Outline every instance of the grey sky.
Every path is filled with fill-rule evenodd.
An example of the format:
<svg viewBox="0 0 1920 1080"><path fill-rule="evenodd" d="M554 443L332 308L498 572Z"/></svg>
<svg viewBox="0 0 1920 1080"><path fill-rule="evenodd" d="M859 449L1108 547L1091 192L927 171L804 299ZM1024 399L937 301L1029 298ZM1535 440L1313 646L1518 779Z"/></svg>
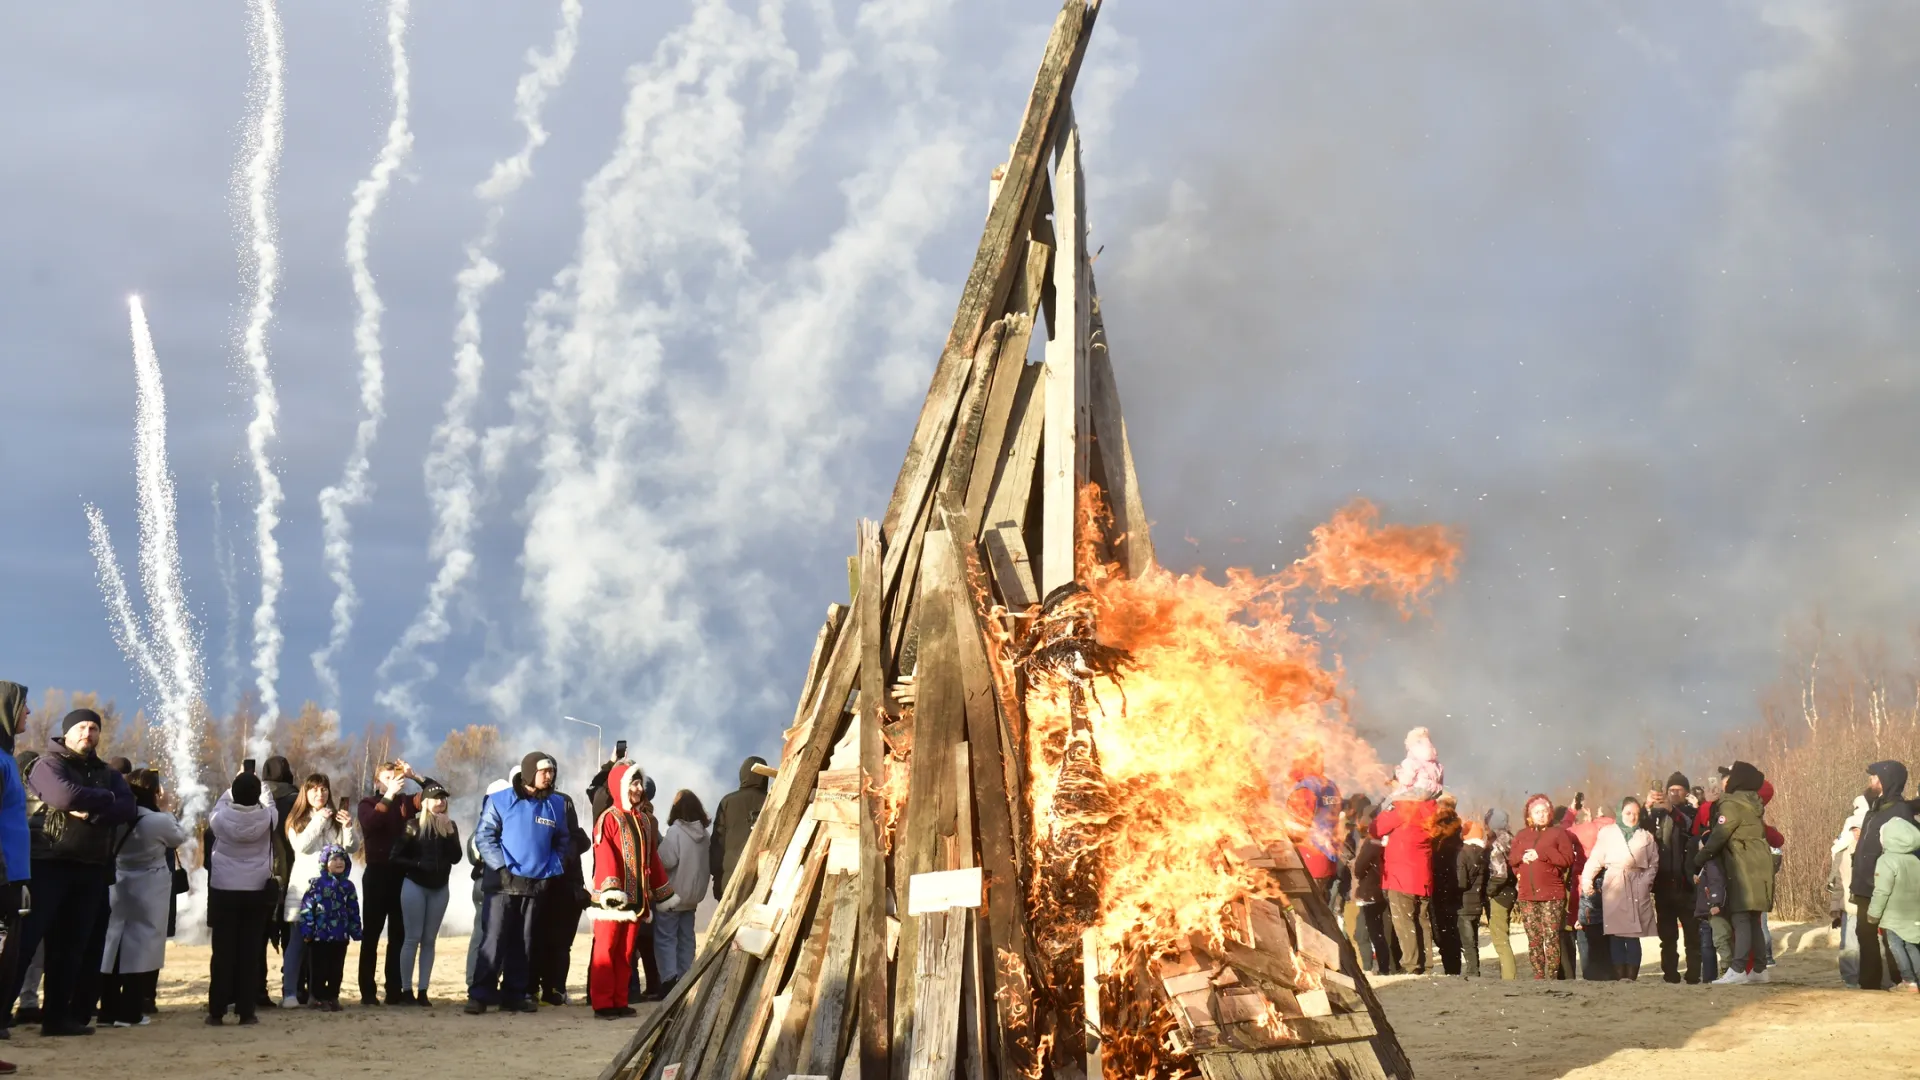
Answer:
<svg viewBox="0 0 1920 1080"><path fill-rule="evenodd" d="M1081 93L1104 304L1160 553L1173 566L1282 563L1336 506L1363 493L1399 520L1455 523L1468 543L1463 578L1411 624L1354 603L1342 623L1361 716L1391 761L1405 725L1427 723L1460 781L1516 766L1548 780L1575 751L1638 742L1643 726L1710 730L1748 718L1786 630L1818 605L1847 633L1886 632L1900 657L1920 583L1909 469L1919 455L1915 251L1917 17L1898 4L1209 4L1108 0ZM703 785L742 752L771 749L823 606L841 594L854 517L880 511L977 234L988 172L1011 136L1053 4L1010 0L783 3L673 4L588 3L580 58L545 113L553 137L506 213L485 320L484 423L527 430L485 513L476 579L424 695L429 733L504 709L550 728L560 711L604 720ZM0 194L0 360L12 409L0 448L13 513L0 550L12 619L0 639L6 678L134 697L95 590L80 503L99 502L132 561L131 376L123 297L145 296L168 386L186 568L218 697L225 622L207 494L220 481L248 613L256 597L242 433L248 411L231 338L241 299L229 181L246 109L247 43L239 4L9 5L0 19ZM556 12L543 3L419 3L412 28L415 156L374 223L372 262L385 302L390 417L373 455L374 503L353 516L363 613L342 662L350 726L371 715L375 667L418 608L431 572L421 462L450 383L453 277L482 218L472 187L519 144L510 99L527 50L547 42ZM287 273L271 342L284 413L276 455L286 485L283 701L318 693L307 659L328 628L314 496L337 477L358 414L343 233L351 192L378 148L387 113L379 4L286 2L288 105L278 208ZM634 81L665 96L633 140L637 164L583 191L615 152ZM608 245L609 306L577 292L584 239ZM556 431L598 465L603 488L583 494L552 458ZM636 384L585 393L568 380L613 371Z"/></svg>

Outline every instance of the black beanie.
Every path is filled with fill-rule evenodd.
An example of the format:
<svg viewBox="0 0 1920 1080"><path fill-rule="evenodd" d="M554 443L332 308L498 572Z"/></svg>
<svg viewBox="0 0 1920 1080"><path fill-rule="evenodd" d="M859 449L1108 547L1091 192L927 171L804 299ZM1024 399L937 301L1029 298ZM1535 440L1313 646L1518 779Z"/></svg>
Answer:
<svg viewBox="0 0 1920 1080"><path fill-rule="evenodd" d="M261 791L261 782L255 774L243 773L234 778L231 787L232 802L236 805L247 806L258 805Z"/></svg>
<svg viewBox="0 0 1920 1080"><path fill-rule="evenodd" d="M1688 778L1682 773L1676 771L1670 775L1666 782L1669 788L1677 786L1683 788L1691 788Z"/></svg>
<svg viewBox="0 0 1920 1080"><path fill-rule="evenodd" d="M555 770L557 780L557 764L552 756L542 751L534 751L524 756L521 765L521 776L523 785L531 790L535 783L535 775L539 768L544 766Z"/></svg>
<svg viewBox="0 0 1920 1080"><path fill-rule="evenodd" d="M105 727L99 713L91 709L81 708L72 711L65 715L60 724L59 735L63 738L71 728L81 723L90 722L98 726Z"/></svg>
<svg viewBox="0 0 1920 1080"><path fill-rule="evenodd" d="M1764 774L1752 764L1742 761L1735 761L1727 771L1726 790L1730 792L1752 791L1757 793L1764 782Z"/></svg>

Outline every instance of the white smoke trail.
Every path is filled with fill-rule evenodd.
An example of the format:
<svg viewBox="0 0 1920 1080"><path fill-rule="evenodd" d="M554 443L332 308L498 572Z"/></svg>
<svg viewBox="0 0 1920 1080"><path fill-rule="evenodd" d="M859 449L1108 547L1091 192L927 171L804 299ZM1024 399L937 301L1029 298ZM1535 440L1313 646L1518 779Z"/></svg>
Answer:
<svg viewBox="0 0 1920 1080"><path fill-rule="evenodd" d="M89 523L90 547L96 562L96 577L111 618L109 625L117 646L133 668L149 707L158 712L166 676L146 637L146 633L134 611L103 514L96 505L86 504L84 510Z"/></svg>
<svg viewBox="0 0 1920 1080"><path fill-rule="evenodd" d="M284 493L268 450L277 434L278 404L266 346L266 331L272 319L279 269L274 192L282 145L284 52L281 25L274 0L251 0L250 48L255 80L251 91L255 108L248 133L249 152L236 177L248 219L252 301L242 340L242 351L253 380L254 415L247 428L248 449L257 488L255 535L261 587L260 601L253 614L254 664L262 714L251 744L256 756L263 752L279 711L277 684L282 636L276 608L283 581L283 568L275 534Z"/></svg>
<svg viewBox="0 0 1920 1080"><path fill-rule="evenodd" d="M331 611L332 623L327 645L310 656L329 708L338 708L341 690L334 662L349 639L359 599L352 577L352 545L348 510L370 499L369 456L385 414L381 319L384 308L367 261L372 219L413 143L408 124L410 85L405 39L411 0L388 0L386 29L393 109L384 144L367 176L357 185L348 219L345 254L358 307L353 339L360 362L361 417L341 481L319 494L323 534L323 557L337 592Z"/></svg>
<svg viewBox="0 0 1920 1080"><path fill-rule="evenodd" d="M175 491L167 460L165 388L142 303L134 296L129 305L136 382L135 467L140 526L139 561L153 639L158 647L150 650L161 670L159 719L169 760L174 770L174 789L189 807L196 807L204 793L197 779L197 725L194 711L203 691L199 641L188 611L181 579Z"/></svg>
<svg viewBox="0 0 1920 1080"><path fill-rule="evenodd" d="M406 719L411 739L417 732L423 711L414 690L438 674L438 665L420 655L422 649L443 642L450 632L446 609L471 571L475 559L471 548L478 507L473 458L478 442L472 419L485 367L481 344L480 308L486 293L502 274L490 256L505 212L505 201L531 177L533 155L549 138L541 117L547 98L564 81L576 53L583 8L581 0L561 0L559 26L546 53L531 52L515 92L515 116L525 133L521 147L514 155L496 163L476 193L487 209L481 233L466 246L467 262L457 277L454 388L445 404L442 421L435 429L423 471L436 522L428 551L439 565L423 606L377 670L383 682L404 664L417 664L408 678L389 683L375 697L382 709Z"/></svg>
<svg viewBox="0 0 1920 1080"><path fill-rule="evenodd" d="M222 656L222 667L226 682L221 707L231 706L239 697L240 661L238 647L238 630L241 614L235 556L226 529L218 481L212 484L212 500L215 559L225 600L225 629Z"/></svg>
<svg viewBox="0 0 1920 1080"><path fill-rule="evenodd" d="M661 770L709 768L713 731L686 718L727 712L769 689L740 677L771 649L773 580L747 569L742 552L779 536L802 540L823 519L840 519L838 451L865 431L860 416L905 404L894 388L922 385L938 345L943 290L929 285L918 268L918 247L979 197L967 182L956 105L939 87L941 17L952 5L878 0L861 7L854 41L842 42L831 26L831 5L811 4L828 46L816 69L795 80L777 3L764 3L752 19L708 0L635 71L617 151L583 193L584 222L576 260L537 301L529 326L528 369L514 398L515 428L489 435L488 451L533 441L539 478L527 502L523 594L539 642L484 688L496 712L513 716L535 701L650 701L646 711L628 718ZM857 173L840 181L848 216L818 252L760 266L742 210L744 193L776 201L788 179L781 171L826 115L857 55L885 85L896 111L881 124ZM770 134L749 137L746 120L766 84L792 81L791 103ZM859 327L873 311L888 312L880 351L863 343Z"/></svg>

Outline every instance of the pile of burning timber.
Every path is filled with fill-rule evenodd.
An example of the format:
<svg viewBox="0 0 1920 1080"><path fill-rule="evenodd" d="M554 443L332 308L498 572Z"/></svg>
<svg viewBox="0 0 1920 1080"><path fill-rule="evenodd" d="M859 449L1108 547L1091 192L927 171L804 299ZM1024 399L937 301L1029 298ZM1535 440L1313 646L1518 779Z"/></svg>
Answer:
<svg viewBox="0 0 1920 1080"><path fill-rule="evenodd" d="M694 965L603 1072L601 1080L1064 1080L1204 1074L1210 1080L1302 1077L1412 1080L1412 1072L1338 925L1286 835L1228 852L1238 874L1266 882L1177 947L1127 951L1111 964L1091 939L1102 899L1102 834L1121 827L1102 768L1094 683L1125 686L1126 653L1101 644L1082 578L1090 562L1134 576L1154 562L1085 243L1085 196L1070 97L1100 0L1065 0L1007 164L995 173L984 235L883 522L861 524L850 605L833 604L820 631L771 792ZM1028 703L1041 693L1071 703L1067 728L1041 736L1029 725ZM1027 363L1032 333L1045 321L1044 363Z"/></svg>

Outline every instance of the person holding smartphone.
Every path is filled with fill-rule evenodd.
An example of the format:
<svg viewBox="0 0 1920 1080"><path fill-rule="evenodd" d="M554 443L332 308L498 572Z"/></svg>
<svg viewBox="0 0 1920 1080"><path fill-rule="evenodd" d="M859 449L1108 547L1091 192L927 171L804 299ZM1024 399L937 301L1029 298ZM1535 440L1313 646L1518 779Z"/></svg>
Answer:
<svg viewBox="0 0 1920 1080"><path fill-rule="evenodd" d="M351 855L361 848L361 833L344 797L335 805L328 775L316 772L306 777L287 817L283 832L293 855L288 884L277 917L286 925L280 1005L284 1008L294 1008L311 1001L311 971L305 955L305 943L300 926L302 903L309 886L324 874L323 852L334 846Z"/></svg>
<svg viewBox="0 0 1920 1080"><path fill-rule="evenodd" d="M376 792L360 800L358 818L363 837L365 865L362 881L363 931L359 955L360 1004L381 1005L376 977L379 960L379 944L383 929L387 936L387 950L383 970L387 1004L411 1004L411 996L403 987L400 954L405 935L401 899L404 875L389 859L409 820L418 812L418 796L404 794L409 780L423 789L437 783L419 774L403 759L382 764L376 772Z"/></svg>

